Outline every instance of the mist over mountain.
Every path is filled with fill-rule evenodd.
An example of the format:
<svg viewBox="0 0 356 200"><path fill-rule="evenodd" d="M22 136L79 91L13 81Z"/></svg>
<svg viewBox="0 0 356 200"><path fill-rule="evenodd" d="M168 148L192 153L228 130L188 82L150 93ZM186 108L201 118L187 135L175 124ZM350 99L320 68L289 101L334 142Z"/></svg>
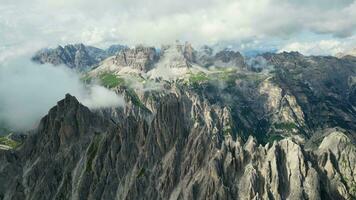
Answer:
<svg viewBox="0 0 356 200"><path fill-rule="evenodd" d="M0 7L0 200L100 200L140 199L145 200L231 199L246 200L356 200L356 0L351 0L178 0L31 0L1 0Z"/></svg>
<svg viewBox="0 0 356 200"><path fill-rule="evenodd" d="M120 106L124 104L123 99L113 92L108 90L101 86L93 85L85 85L80 80L80 76L74 71L63 65L54 67L53 65L39 65L31 62L30 58L20 58L2 63L0 69L0 120L1 124L6 124L6 127L13 130L20 130L22 131L34 128L38 125L41 117L47 113L48 109L67 93L75 94L82 103L91 108L116 106ZM1 135L6 133L0 133Z"/></svg>
<svg viewBox="0 0 356 200"><path fill-rule="evenodd" d="M9 63L1 72L2 116L11 129L34 123L35 116L44 115L37 126L24 136L12 134L2 137L0 155L0 177L3 184L0 188L0 197L4 199L191 199L348 199L355 198L356 135L356 58L349 56L340 58L329 56L305 56L297 52L269 53L246 57L230 48L218 50L208 46L196 48L189 43L177 42L159 47L139 45L122 49L111 56L100 57L103 51L98 49L89 56L64 56L82 54L79 48L72 55L61 47L36 53L32 59L37 62ZM98 61L89 64L86 60L100 56ZM68 92L63 100L54 103ZM70 49L79 45L65 45ZM73 66L73 62L87 64Z"/></svg>

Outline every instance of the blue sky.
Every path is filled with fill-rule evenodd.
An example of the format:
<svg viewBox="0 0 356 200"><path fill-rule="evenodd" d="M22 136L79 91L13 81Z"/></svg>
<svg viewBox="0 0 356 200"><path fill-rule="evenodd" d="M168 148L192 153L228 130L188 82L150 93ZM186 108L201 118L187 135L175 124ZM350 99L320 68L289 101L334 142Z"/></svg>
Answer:
<svg viewBox="0 0 356 200"><path fill-rule="evenodd" d="M204 44L215 45L232 45L243 51L258 49L276 49L280 51L300 51L305 54L329 55L356 47L356 4L355 0L316 0L312 1L302 0L298 1L292 0L181 0L177 1L157 0L104 0L100 1L92 0L16 0L0 0L0 61L6 58L28 53L43 47L69 43L83 43L103 47L117 43L130 45L141 44L158 46L178 40L191 42L196 46Z"/></svg>

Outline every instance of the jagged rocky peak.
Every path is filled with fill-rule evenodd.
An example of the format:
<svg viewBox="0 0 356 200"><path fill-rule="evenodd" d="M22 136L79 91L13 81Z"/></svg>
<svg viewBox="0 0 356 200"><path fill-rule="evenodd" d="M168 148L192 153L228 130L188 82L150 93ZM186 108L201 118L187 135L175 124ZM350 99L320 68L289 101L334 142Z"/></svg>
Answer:
<svg viewBox="0 0 356 200"><path fill-rule="evenodd" d="M195 59L196 53L196 52L194 48L193 48L191 43L187 42L185 42L184 48L183 52L186 59L191 62L194 62L196 58Z"/></svg>
<svg viewBox="0 0 356 200"><path fill-rule="evenodd" d="M284 51L280 53L272 53L268 52L263 54L262 55L265 59L270 60L275 58L287 60L302 59L306 58L307 57L297 51L293 51L289 52Z"/></svg>
<svg viewBox="0 0 356 200"><path fill-rule="evenodd" d="M153 47L146 47L142 45L139 45L134 48L130 49L130 48L125 49L116 55L115 59L114 60L114 64L121 67L131 67L131 68L146 72L153 68L154 64L157 62L158 58L159 58L155 48Z"/></svg>
<svg viewBox="0 0 356 200"><path fill-rule="evenodd" d="M53 49L43 49L39 51L33 56L32 60L41 64L48 63L55 65L60 65L62 64L67 66L81 71L82 70L90 69L92 67L96 65L101 61L110 56L114 55L119 52L123 49L125 49L125 46L119 45L114 45L110 47L106 50L101 49L91 46L87 46L83 44L70 44L63 46L59 46Z"/></svg>
<svg viewBox="0 0 356 200"><path fill-rule="evenodd" d="M184 42L186 43L182 44L178 41L176 41L175 44L166 45L162 45L161 50L161 64L165 65L166 67L173 68L190 68L195 60L196 52L193 48L191 44L188 42Z"/></svg>
<svg viewBox="0 0 356 200"><path fill-rule="evenodd" d="M154 68L154 65L159 61L159 55L154 47L148 47L141 45L139 45L133 48L126 48L122 50L114 56L109 57L98 64L98 66L88 73L93 76L108 72L120 74L138 74L145 73L150 70Z"/></svg>
<svg viewBox="0 0 356 200"><path fill-rule="evenodd" d="M212 48L206 46L198 51L193 48L192 44L188 42L182 43L177 41L173 44L167 45L163 45L159 54L154 47L147 47L140 45L133 48L128 48L122 45L113 45L105 50L90 46L86 46L82 44L59 46L54 49L45 49L38 52L36 54L33 58L34 61L41 63L51 63L55 65L63 64L81 71L86 71L89 69L95 68L96 69L93 73L100 71L112 71L120 73L137 73L148 72L157 66L156 64L165 68L183 68L187 69L192 67L193 65L205 67L208 67L213 65L219 67L244 67L244 60L240 53L226 50L219 52L215 55Z"/></svg>
<svg viewBox="0 0 356 200"><path fill-rule="evenodd" d="M123 114L123 110L117 111L125 117L115 122L111 121L111 115L99 115L80 105L76 99L69 95L57 104L42 121L38 131L31 136L19 150L11 152L0 152L0 182L0 196L4 199L153 199L244 199L250 200L263 199L354 199L356 195L355 184L356 148L345 132L334 130L324 136L314 150L305 149L303 144L290 138L261 145L256 138L250 136L245 142L238 138L226 136L230 121L230 110L224 107L213 106L198 95L182 92L162 94L155 102L151 120L147 120L140 114L129 113ZM132 107L143 106L139 104L133 104Z"/></svg>
<svg viewBox="0 0 356 200"><path fill-rule="evenodd" d="M198 65L205 67L208 67L214 64L214 49L210 47L207 45L202 45L197 51L195 61Z"/></svg>
<svg viewBox="0 0 356 200"><path fill-rule="evenodd" d="M245 62L244 58L241 54L240 52L231 50L231 49L226 48L226 49L216 53L214 57L215 60L214 63L215 66L228 67L241 67L241 68L245 67Z"/></svg>
<svg viewBox="0 0 356 200"><path fill-rule="evenodd" d="M39 126L39 131L47 131L51 130L51 134L56 134L56 138L58 136L59 140L59 144L63 144L67 142L70 142L73 138L79 134L78 130L79 126L83 127L89 125L84 123L84 118L90 117L89 110L85 107L81 105L75 97L69 94L66 94L65 98L57 103L57 105L50 110L47 116L43 118ZM80 124L73 123L79 119L80 118L82 119L78 120L83 122Z"/></svg>
<svg viewBox="0 0 356 200"><path fill-rule="evenodd" d="M211 56L213 55L214 51L215 50L211 47L207 45L203 45L199 50L199 52L200 52L206 55Z"/></svg>
<svg viewBox="0 0 356 200"><path fill-rule="evenodd" d="M47 49L39 51L33 58L34 61L41 63L50 63L56 65L64 64L71 68L80 68L90 66L94 64L95 62L94 58L90 57L84 45L82 44L78 44L74 45L67 45L63 47L61 46L56 47L58 48L52 49Z"/></svg>
<svg viewBox="0 0 356 200"><path fill-rule="evenodd" d="M217 67L235 67L242 68L246 67L245 59L241 54L240 52L227 48L224 49L215 53L214 49L213 48L206 45L202 45L196 53L196 57L195 62L204 67L214 66Z"/></svg>
<svg viewBox="0 0 356 200"><path fill-rule="evenodd" d="M108 56L112 56L115 55L121 51L128 48L127 46L123 45L115 44L117 45L112 45L107 48L106 51L108 55Z"/></svg>
<svg viewBox="0 0 356 200"><path fill-rule="evenodd" d="M86 107L79 102L75 97L69 94L66 94L64 99L60 100L57 105L50 109L48 113L41 121L39 126L38 131L42 133L46 131L56 135L51 136L54 137L58 137L60 144L74 141L81 136L89 133L88 129L93 126L99 125L102 121L96 116Z"/></svg>

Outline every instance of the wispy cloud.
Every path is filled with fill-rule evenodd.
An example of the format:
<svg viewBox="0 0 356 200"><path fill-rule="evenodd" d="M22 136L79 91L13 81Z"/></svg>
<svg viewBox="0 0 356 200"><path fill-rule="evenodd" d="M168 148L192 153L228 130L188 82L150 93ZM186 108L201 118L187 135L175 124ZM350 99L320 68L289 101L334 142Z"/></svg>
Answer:
<svg viewBox="0 0 356 200"><path fill-rule="evenodd" d="M341 41L333 39L329 39L331 40L323 40L311 42L310 41L306 42L293 42L285 45L280 48L279 52L287 51L288 52L293 51L297 51L305 55L335 55L341 52L345 52L352 48L352 43L342 40Z"/></svg>

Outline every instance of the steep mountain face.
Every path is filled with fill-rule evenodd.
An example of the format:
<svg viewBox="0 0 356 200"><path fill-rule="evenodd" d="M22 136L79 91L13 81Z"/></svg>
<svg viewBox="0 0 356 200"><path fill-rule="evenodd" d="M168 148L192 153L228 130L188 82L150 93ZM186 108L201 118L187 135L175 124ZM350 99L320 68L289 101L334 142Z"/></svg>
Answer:
<svg viewBox="0 0 356 200"><path fill-rule="evenodd" d="M308 150L298 141L288 138L261 146L252 136L246 141L231 136L229 124L231 117L227 108L209 105L198 96L183 92L160 94L159 100L146 104L152 106L152 112L130 103L126 108L102 111L93 113L83 106L73 97L68 95L43 118L37 131L30 136L19 150L1 152L0 175L3 184L0 188L0 196L4 199L350 199L356 196L355 184L356 148L349 138L342 131L334 129L328 130L319 146L313 150ZM150 112L157 113L149 118L145 118Z"/></svg>
<svg viewBox="0 0 356 200"><path fill-rule="evenodd" d="M214 50L210 47L206 45L204 45L197 51L196 56L196 60L197 64L198 64L204 67L208 67L212 65L214 60Z"/></svg>
<svg viewBox="0 0 356 200"><path fill-rule="evenodd" d="M113 71L117 72L122 70L127 71L146 72L153 68L153 65L158 61L158 56L155 48L151 47L145 47L140 45L132 49L127 48L123 50L116 55L105 60L92 72L95 73L99 73L105 71Z"/></svg>
<svg viewBox="0 0 356 200"><path fill-rule="evenodd" d="M207 68L212 66L217 67L227 67L246 68L245 58L238 52L227 49L214 53L212 47L204 46L198 50L194 49L191 44L187 42L183 44L177 41L176 43L168 45L163 45L158 52L155 47L145 47L141 45L131 48L124 49L115 56L106 59L99 63L91 73L95 76L103 73L110 72L118 74L144 74L148 72L153 78L157 78L157 73L163 73L167 70L172 71L172 74L177 74L180 76L189 73L189 69L198 67Z"/></svg>
<svg viewBox="0 0 356 200"><path fill-rule="evenodd" d="M110 57L100 63L95 69L90 72L91 76L100 76L100 74L111 73L119 74L120 75L131 74L143 76L150 76L153 78L161 77L160 74L165 73L171 73L174 77L182 75L188 73L189 69L194 65L195 55L195 51L189 43L184 44L176 43L172 45L163 45L159 52L153 47L136 46L135 48L123 50L114 57Z"/></svg>
<svg viewBox="0 0 356 200"><path fill-rule="evenodd" d="M137 70L146 72L149 70L153 68L153 64L157 61L158 57L155 48L152 47L148 47L138 46L133 49L126 49L122 51L113 58L112 59L113 64L120 67L129 67Z"/></svg>
<svg viewBox="0 0 356 200"><path fill-rule="evenodd" d="M351 59L338 59L334 57L306 57L297 53L283 53L275 55L265 55L271 64L275 66L275 80L280 86L284 90L294 96L296 101L300 106L304 113L306 122L310 128L315 130L324 126L339 126L348 130L356 130L355 122L356 118L355 105L355 75L356 73L355 60Z"/></svg>
<svg viewBox="0 0 356 200"><path fill-rule="evenodd" d="M304 56L298 53L263 54L252 62L245 62L240 54L226 50L216 54L208 47L195 51L188 43L183 45L173 45L162 48L160 54L153 48L139 47L125 50L107 59L86 75L125 97L125 107L90 110L78 102L75 97L68 95L49 111L36 130L27 137L22 145L10 150L0 150L0 184L0 199L255 199L356 199L356 153L355 138L356 60L351 58ZM231 63L232 67L199 64L204 56L213 63L218 60L224 63ZM184 73L177 76L166 76L176 70Z"/></svg>
<svg viewBox="0 0 356 200"><path fill-rule="evenodd" d="M178 43L174 45L168 45L162 46L161 51L161 60L162 60L161 64L165 65L165 67L170 68L190 68L195 60L195 51L189 43L185 43L184 45Z"/></svg>
<svg viewBox="0 0 356 200"><path fill-rule="evenodd" d="M112 56L126 48L125 46L119 45L114 45L105 50L90 46L86 46L82 44L77 44L73 45L59 46L54 49L45 49L41 50L34 55L32 59L34 61L42 64L45 63L50 63L54 65L58 65L62 64L67 66L81 71L92 67L96 65L101 61L110 56Z"/></svg>
<svg viewBox="0 0 356 200"><path fill-rule="evenodd" d="M207 46L204 46L196 52L197 56L196 54L195 62L200 65L204 67L212 67L210 66L219 67L228 67L245 68L246 66L246 62L244 57L238 51L234 51L229 49L225 49L215 53L215 55L213 49Z"/></svg>
<svg viewBox="0 0 356 200"><path fill-rule="evenodd" d="M213 65L215 66L224 67L233 67L231 66L243 67L245 66L245 62L243 56L238 52L226 49L217 53L214 57L214 61Z"/></svg>

